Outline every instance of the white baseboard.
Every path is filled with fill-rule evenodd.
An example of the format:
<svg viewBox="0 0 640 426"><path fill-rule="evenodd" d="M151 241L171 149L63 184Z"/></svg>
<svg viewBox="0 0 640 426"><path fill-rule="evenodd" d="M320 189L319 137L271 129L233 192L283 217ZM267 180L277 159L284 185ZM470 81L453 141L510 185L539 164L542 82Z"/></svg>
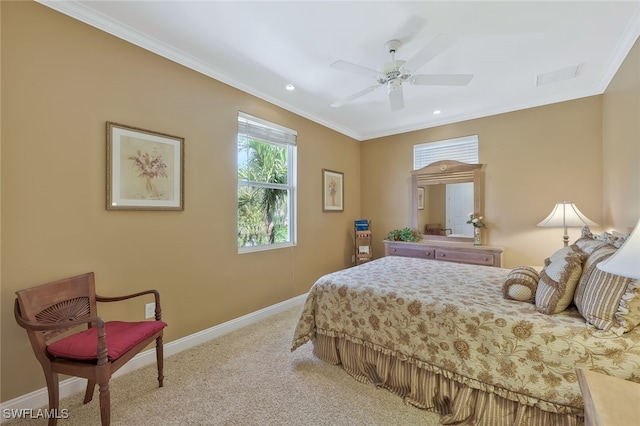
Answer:
<svg viewBox="0 0 640 426"><path fill-rule="evenodd" d="M164 344L164 356L167 357L244 327L265 319L303 302L308 295L304 294L296 297L262 309L213 327ZM6 410L37 409L48 405L48 393L45 387L0 404L0 414ZM147 365L155 363L155 347L138 354L112 376L117 377ZM78 378L69 378L60 382L59 386L61 399L85 390L86 386L86 379ZM5 422L4 416L0 416L0 423Z"/></svg>

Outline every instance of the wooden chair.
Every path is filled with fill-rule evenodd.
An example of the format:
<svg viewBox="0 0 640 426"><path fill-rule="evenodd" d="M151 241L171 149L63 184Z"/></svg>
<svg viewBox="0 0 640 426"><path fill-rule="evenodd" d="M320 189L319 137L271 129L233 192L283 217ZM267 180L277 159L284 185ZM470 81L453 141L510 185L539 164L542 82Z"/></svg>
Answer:
<svg viewBox="0 0 640 426"><path fill-rule="evenodd" d="M115 372L155 339L159 386L163 387L163 330L166 325L161 319L161 305L158 291L150 290L119 297L103 297L96 295L94 274L92 272L18 291L14 311L17 323L26 330L36 357L42 366L46 380L49 398L49 409L56 413L59 405L59 374L86 378L88 382L84 399L85 404L91 401L96 383L99 388L99 396L101 424L105 426L110 424L110 399L109 380ZM116 302L140 296L153 293L155 300L155 321L133 322L105 321L97 315L97 302ZM88 329L70 334L60 335L70 329L86 325ZM55 426L58 419L54 415L48 422L49 426Z"/></svg>
<svg viewBox="0 0 640 426"><path fill-rule="evenodd" d="M447 228L442 228L440 223L436 223L438 224L426 224L425 227L425 234L430 235L448 235L451 231L451 229Z"/></svg>
<svg viewBox="0 0 640 426"><path fill-rule="evenodd" d="M425 234L430 235L441 235L442 233L441 223L435 223L433 224L426 224L425 227Z"/></svg>

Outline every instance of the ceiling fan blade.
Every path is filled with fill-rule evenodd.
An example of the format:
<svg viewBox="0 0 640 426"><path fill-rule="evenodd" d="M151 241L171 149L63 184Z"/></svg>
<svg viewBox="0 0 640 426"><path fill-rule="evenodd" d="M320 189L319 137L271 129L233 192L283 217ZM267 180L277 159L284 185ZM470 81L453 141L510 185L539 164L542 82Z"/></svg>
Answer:
<svg viewBox="0 0 640 426"><path fill-rule="evenodd" d="M424 75L416 75L409 78L409 83L416 85L428 85L451 86L463 86L468 84L473 78L473 74L426 74Z"/></svg>
<svg viewBox="0 0 640 426"><path fill-rule="evenodd" d="M389 94L389 100L391 108L391 111L396 111L400 110L404 108L404 100L403 93L401 85L398 85L392 89L390 87Z"/></svg>
<svg viewBox="0 0 640 426"><path fill-rule="evenodd" d="M376 78L381 74L377 71L360 65L355 64L345 61L340 60L330 64L331 68L359 74L364 75L368 75Z"/></svg>
<svg viewBox="0 0 640 426"><path fill-rule="evenodd" d="M432 40L410 59L405 62L402 66L402 70L408 73L412 73L431 60L443 51L453 45L456 41L456 37L449 34L441 34Z"/></svg>
<svg viewBox="0 0 640 426"><path fill-rule="evenodd" d="M355 99L365 95L373 91L379 87L379 85L375 85L367 88L351 95L346 98L345 98L330 105L330 106L335 108L340 107L349 102L350 102Z"/></svg>

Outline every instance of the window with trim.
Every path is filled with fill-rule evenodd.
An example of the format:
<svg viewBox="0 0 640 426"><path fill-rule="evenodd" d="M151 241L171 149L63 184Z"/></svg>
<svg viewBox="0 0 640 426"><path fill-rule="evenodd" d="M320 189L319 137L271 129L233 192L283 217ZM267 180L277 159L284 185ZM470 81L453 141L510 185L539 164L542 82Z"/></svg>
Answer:
<svg viewBox="0 0 640 426"><path fill-rule="evenodd" d="M437 161L446 160L453 160L473 164L479 163L478 154L478 135L472 135L458 138L414 145L413 149L414 157L414 171Z"/></svg>
<svg viewBox="0 0 640 426"><path fill-rule="evenodd" d="M237 241L239 253L267 249L285 247L295 245L295 222L296 140L297 134L294 130L239 112L238 117L237 156L237 177L238 181L237 210Z"/></svg>

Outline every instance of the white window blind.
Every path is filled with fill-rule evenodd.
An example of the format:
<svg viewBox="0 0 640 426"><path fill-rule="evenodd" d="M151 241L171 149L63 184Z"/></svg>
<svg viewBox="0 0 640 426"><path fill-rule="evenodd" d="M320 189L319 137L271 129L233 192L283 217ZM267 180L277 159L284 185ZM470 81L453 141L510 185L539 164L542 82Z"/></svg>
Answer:
<svg viewBox="0 0 640 426"><path fill-rule="evenodd" d="M473 164L478 164L478 135L473 135L464 137L414 145L414 171L437 161L446 160L453 160Z"/></svg>
<svg viewBox="0 0 640 426"><path fill-rule="evenodd" d="M296 145L297 132L282 126L254 117L242 112L238 112L238 131L239 135L244 136L248 139L256 139L266 142L287 145Z"/></svg>

